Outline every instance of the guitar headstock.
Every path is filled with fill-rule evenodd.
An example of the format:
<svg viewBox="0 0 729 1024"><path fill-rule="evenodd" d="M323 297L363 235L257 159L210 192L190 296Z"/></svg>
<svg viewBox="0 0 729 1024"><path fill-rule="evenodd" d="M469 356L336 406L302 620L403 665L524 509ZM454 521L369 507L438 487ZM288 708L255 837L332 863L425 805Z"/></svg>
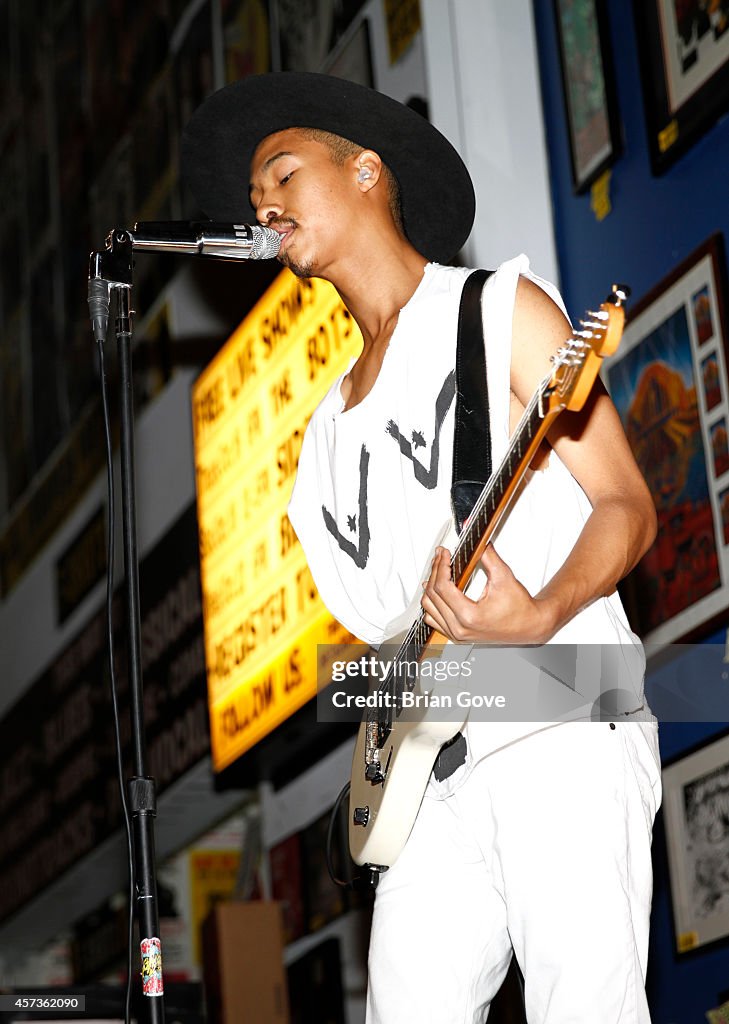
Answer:
<svg viewBox="0 0 729 1024"><path fill-rule="evenodd" d="M587 312L585 320L580 321L582 330L573 331L571 336L552 358L554 367L549 386L549 406L576 411L581 409L599 372L602 360L617 350L623 331L625 315L624 305L631 291L626 285L612 285L611 295L600 305L598 312Z"/></svg>

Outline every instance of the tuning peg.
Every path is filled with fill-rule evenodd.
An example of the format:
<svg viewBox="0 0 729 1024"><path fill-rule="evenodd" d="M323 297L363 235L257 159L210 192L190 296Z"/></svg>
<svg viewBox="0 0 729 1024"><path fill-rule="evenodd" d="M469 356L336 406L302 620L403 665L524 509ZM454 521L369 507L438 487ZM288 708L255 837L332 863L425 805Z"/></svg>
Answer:
<svg viewBox="0 0 729 1024"><path fill-rule="evenodd" d="M562 366L579 366L584 360L584 355L573 347L561 347L549 358L556 369Z"/></svg>
<svg viewBox="0 0 729 1024"><path fill-rule="evenodd" d="M627 301L627 300L631 293L630 287L624 284L612 284L612 293L606 301L618 306Z"/></svg>

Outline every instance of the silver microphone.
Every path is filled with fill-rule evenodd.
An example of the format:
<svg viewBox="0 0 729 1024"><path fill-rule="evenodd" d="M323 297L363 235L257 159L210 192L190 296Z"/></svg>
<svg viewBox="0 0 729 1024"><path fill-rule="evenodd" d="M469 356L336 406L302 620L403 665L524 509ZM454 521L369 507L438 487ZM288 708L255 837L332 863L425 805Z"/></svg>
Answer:
<svg viewBox="0 0 729 1024"><path fill-rule="evenodd" d="M211 222L137 222L132 229L125 232L131 241L134 250L207 256L230 260L267 259L277 256L281 242L281 236L273 229L257 225Z"/></svg>

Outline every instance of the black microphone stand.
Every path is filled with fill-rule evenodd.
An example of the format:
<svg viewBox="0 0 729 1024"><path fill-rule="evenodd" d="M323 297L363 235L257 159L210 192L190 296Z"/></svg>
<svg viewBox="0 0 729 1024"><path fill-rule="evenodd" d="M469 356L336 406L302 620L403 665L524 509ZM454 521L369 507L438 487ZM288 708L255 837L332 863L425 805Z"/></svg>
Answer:
<svg viewBox="0 0 729 1024"><path fill-rule="evenodd" d="M126 591L128 666L130 692L133 757L133 776L128 782L128 799L132 820L134 861L133 874L142 964L142 986L151 1024L164 1024L163 984L154 841L154 820L156 813L155 780L146 774L141 657L141 637L134 473L133 394L131 344L132 336L132 312L130 304L133 271L132 240L127 232L115 231L110 234L107 250L91 252L89 275L89 306L96 341L103 343L106 337L111 291L116 294L116 320L115 329L120 371L120 442L122 497L122 520Z"/></svg>
<svg viewBox="0 0 729 1024"><path fill-rule="evenodd" d="M96 342L103 347L107 335L111 290L116 294L116 334L120 373L120 438L122 497L122 515L128 632L127 636L134 774L128 783L128 799L132 820L134 865L132 869L141 947L143 992L147 999L151 1024L164 1023L163 980L156 879L153 822L156 812L155 780L146 774L141 659L141 639L134 474L131 290L133 278L133 250L194 255L225 260L269 259L278 255L281 239L275 230L255 225L202 222L148 222L135 225L134 229L114 229L108 236L106 249L90 253L88 292L89 309Z"/></svg>

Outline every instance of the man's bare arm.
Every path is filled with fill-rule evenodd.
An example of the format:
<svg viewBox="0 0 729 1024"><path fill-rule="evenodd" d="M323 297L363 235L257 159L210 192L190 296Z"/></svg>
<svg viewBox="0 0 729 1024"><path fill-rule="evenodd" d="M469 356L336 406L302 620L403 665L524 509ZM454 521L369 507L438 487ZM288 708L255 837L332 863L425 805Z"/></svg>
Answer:
<svg viewBox="0 0 729 1024"><path fill-rule="evenodd" d="M490 545L482 560L489 580L483 595L476 602L464 596L450 581L450 553L441 549L436 553L431 576L424 590L423 604L428 622L453 640L510 643L543 643L591 601L610 593L650 546L655 535L656 519L652 498L636 464L612 402L598 382L582 412L559 417L549 436L550 444L584 490L593 509L565 563L538 595L530 596ZM525 279L519 279L513 326L511 386L518 406L525 407L540 382L550 370L550 357L571 333L565 317L543 290Z"/></svg>

